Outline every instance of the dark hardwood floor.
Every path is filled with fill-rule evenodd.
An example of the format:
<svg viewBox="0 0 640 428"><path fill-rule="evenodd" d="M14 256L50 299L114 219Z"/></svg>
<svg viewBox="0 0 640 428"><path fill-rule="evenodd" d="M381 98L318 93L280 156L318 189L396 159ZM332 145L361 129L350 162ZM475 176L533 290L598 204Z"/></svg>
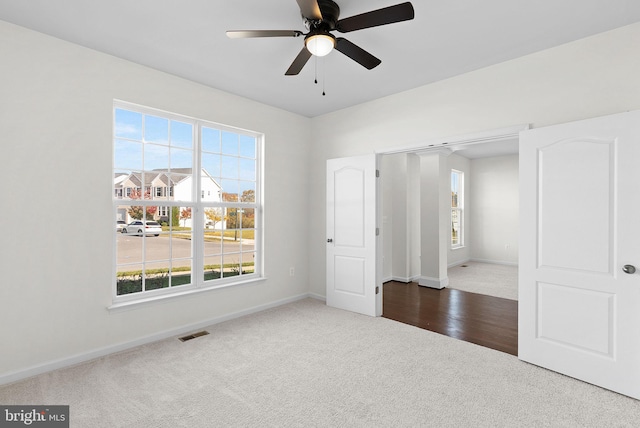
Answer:
<svg viewBox="0 0 640 428"><path fill-rule="evenodd" d="M419 286L416 282L406 283L391 281L384 284L383 293L383 317L387 318L510 354L517 355L518 301L511 300L446 288L439 290Z"/></svg>

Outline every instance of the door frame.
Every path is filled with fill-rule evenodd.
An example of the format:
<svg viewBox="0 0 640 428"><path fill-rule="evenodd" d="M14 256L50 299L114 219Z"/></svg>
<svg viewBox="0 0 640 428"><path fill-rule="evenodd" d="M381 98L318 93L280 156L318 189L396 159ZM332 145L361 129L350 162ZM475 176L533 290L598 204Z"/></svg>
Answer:
<svg viewBox="0 0 640 428"><path fill-rule="evenodd" d="M378 158L382 155L437 152L446 149L455 151L456 148L515 139L519 140L520 132L531 129L531 124L521 124L508 127L453 136L441 137L414 144L393 149L376 150L375 153ZM378 266L382 266L384 253L383 248L384 243L382 238L384 235L383 226L380 222L380 234L379 238L376 242L376 254ZM376 203L376 209L380 220L382 213L382 206L381 187L379 184L378 189L378 195ZM385 288L381 287L380 301ZM379 313L382 314L383 308L381 307Z"/></svg>
<svg viewBox="0 0 640 428"><path fill-rule="evenodd" d="M374 152L379 155L421 152L440 150L444 148L453 148L470 145L494 142L516 138L519 138L520 132L531 129L531 124L521 124L503 128L465 134L430 139L413 145L405 146L393 149L377 150Z"/></svg>

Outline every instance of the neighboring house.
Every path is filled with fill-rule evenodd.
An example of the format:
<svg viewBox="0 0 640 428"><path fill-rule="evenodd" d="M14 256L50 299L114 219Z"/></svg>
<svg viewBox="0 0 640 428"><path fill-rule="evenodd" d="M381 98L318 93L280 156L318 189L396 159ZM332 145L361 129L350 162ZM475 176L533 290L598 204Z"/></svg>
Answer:
<svg viewBox="0 0 640 428"><path fill-rule="evenodd" d="M192 199L193 177L191 168L176 168L178 169L164 170L158 169L144 173L144 181L141 173L123 174L119 173L114 176L114 194L116 199L131 200L131 195L143 195L144 199L157 200L159 204L156 211L153 215L153 219L160 222L168 222L171 214L170 207L161 203L163 201L188 201ZM222 198L222 187L206 170L202 169L201 201L220 202ZM128 212L128 205L117 206L117 219L129 223L132 219ZM180 226L193 227L192 218L180 220ZM215 228L220 229L224 228L226 222L222 221L216 224ZM180 207L181 212L184 207ZM205 225L207 220L205 216Z"/></svg>

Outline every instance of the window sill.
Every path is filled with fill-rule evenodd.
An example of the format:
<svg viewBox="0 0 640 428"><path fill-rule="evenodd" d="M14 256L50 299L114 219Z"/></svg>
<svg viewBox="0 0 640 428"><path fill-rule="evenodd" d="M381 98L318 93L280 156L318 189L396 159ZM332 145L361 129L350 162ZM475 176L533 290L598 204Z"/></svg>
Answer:
<svg viewBox="0 0 640 428"><path fill-rule="evenodd" d="M464 249L466 247L463 245L459 246L449 248L453 251L460 250L460 249Z"/></svg>
<svg viewBox="0 0 640 428"><path fill-rule="evenodd" d="M180 299L182 298L231 287L248 285L260 282L265 281L267 277L260 277L216 286L191 289L185 291L149 297L143 297L138 299L116 302L106 308L111 313L116 313L154 305Z"/></svg>

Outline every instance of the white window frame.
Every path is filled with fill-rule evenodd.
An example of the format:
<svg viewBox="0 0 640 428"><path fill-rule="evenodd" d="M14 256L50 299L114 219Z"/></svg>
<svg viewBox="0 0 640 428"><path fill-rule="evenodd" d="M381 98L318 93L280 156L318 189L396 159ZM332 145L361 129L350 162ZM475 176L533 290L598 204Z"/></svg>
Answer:
<svg viewBox="0 0 640 428"><path fill-rule="evenodd" d="M264 134L163 111L122 101L115 100L113 107L113 129L112 146L116 140L115 129L115 109L123 109L146 115L151 115L192 124L194 132L193 151L193 184L191 202L166 200L161 203L168 208L170 214L172 206L183 207L192 206L192 255L191 284L121 295L117 295L116 231L113 236L112 293L113 304L108 309L115 310L150 303L168 298L189 295L195 293L264 280L263 223L263 204L262 197L264 185L263 165L264 153ZM256 177L255 202L205 202L199 197L202 193L200 176L202 168L201 163L201 127L207 127L254 137L256 142ZM254 273L205 281L204 264L204 209L211 207L253 209L255 214ZM113 211L112 218L116 218L117 207L123 204L123 200L116 198L112 189ZM135 205L145 207L158 205L158 200L136 200ZM166 193L169 198L173 196L173 186L169 184ZM114 155L112 162L112 172L116 166Z"/></svg>
<svg viewBox="0 0 640 428"><path fill-rule="evenodd" d="M451 182L454 174L458 175L458 192L457 205L455 208L451 200L451 207L450 228L451 232L450 243L452 249L455 249L464 247L464 234L465 230L464 219L464 202L465 198L464 185L464 172L459 170L451 169L450 180ZM454 225L454 216L457 216L458 220L458 232L457 241L455 244L453 235ZM451 184L451 192L453 193L453 188Z"/></svg>

